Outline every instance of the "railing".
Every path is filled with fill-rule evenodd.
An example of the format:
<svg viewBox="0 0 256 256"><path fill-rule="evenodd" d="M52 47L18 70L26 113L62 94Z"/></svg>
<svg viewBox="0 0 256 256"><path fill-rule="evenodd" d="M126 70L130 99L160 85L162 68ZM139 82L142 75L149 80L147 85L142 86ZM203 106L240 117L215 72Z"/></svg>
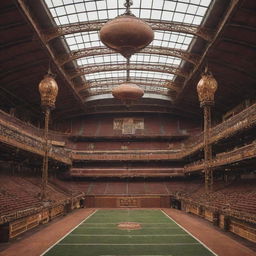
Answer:
<svg viewBox="0 0 256 256"><path fill-rule="evenodd" d="M211 165L212 167L216 167L224 165L229 164L243 160L252 158L256 157L256 142L251 143L251 144L235 149L231 151L218 154L215 156L217 157L212 160ZM185 172L189 172L201 170L204 168L204 162L205 161L202 160L186 165L184 167Z"/></svg>
<svg viewBox="0 0 256 256"><path fill-rule="evenodd" d="M26 208L26 209L19 210L8 213L9 214L0 215L0 225L5 223L14 221L18 219L32 215L46 209L51 209L60 205L65 205L70 202L74 202L79 200L85 196L86 195L82 192L78 193L80 194L74 196L68 197L66 199L55 201L57 202L51 202L47 207L43 206Z"/></svg>
<svg viewBox="0 0 256 256"><path fill-rule="evenodd" d="M203 133L201 133L189 139L184 143L181 143L179 148L175 150L128 150L94 151L86 151L72 150L65 148L65 142L63 147L52 145L50 151L50 157L70 165L72 160L95 160L99 161L114 160L132 161L159 160L181 160L195 152L203 148ZM0 141L11 145L40 155L44 155L44 142L42 138L42 131L28 124L25 130L26 124L21 121L13 120L13 117L1 111L0 112ZM235 134L237 132L252 126L256 125L256 104L253 105L211 129L211 134L210 143L215 143L219 140ZM194 170L202 168L202 163L198 162L189 166ZM192 167L199 164L200 167ZM57 136L62 136L59 132ZM63 138L68 135L63 134Z"/></svg>
<svg viewBox="0 0 256 256"><path fill-rule="evenodd" d="M210 143L215 143L220 140L235 134L235 133L247 128L254 126L256 123L256 104L253 104L236 115L221 123L212 128L210 132ZM187 155L189 152L194 152L199 149L203 147L203 132L201 132L201 133L190 138L185 142L185 147L187 151Z"/></svg>
<svg viewBox="0 0 256 256"><path fill-rule="evenodd" d="M0 119L0 141L12 146L43 156L44 154L45 149L44 148L45 146L43 138L37 135L33 135L32 133L28 132L22 128L18 125L14 125ZM51 146L49 152L49 157L58 161L60 161L67 164L71 164L71 161L69 156L65 148L55 146Z"/></svg>
<svg viewBox="0 0 256 256"><path fill-rule="evenodd" d="M125 150L97 151L79 151L73 150L72 153L72 159L75 160L95 160L99 161L120 160L127 161L131 160L133 161L158 160L175 160L180 159L182 155L182 151L180 150L129 150Z"/></svg>
<svg viewBox="0 0 256 256"><path fill-rule="evenodd" d="M184 174L184 169L182 168L96 168L72 168L70 171L70 175L74 177L162 177L179 176L183 176Z"/></svg>
<svg viewBox="0 0 256 256"><path fill-rule="evenodd" d="M256 224L256 215L242 211L235 210L230 208L227 209L226 210L224 205L222 206L213 206L208 203L209 202L202 203L204 202L198 202L194 199L190 198L186 196L178 196L178 199L182 200L187 203L193 205L197 207L203 207L213 212L218 212L224 214L224 215L232 217L249 222Z"/></svg>

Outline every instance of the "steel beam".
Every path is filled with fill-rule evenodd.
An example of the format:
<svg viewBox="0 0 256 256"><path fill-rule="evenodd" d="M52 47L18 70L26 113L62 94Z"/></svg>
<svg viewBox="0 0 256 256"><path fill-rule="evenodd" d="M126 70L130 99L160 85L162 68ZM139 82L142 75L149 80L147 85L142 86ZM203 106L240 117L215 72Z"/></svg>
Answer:
<svg viewBox="0 0 256 256"><path fill-rule="evenodd" d="M152 46L148 46L140 51L139 53L149 54L153 54L171 56L185 60L195 65L196 65L199 59L199 56L180 49L170 48L166 47ZM73 60L92 56L103 55L112 54L116 53L115 51L110 49L103 46L104 47L94 47L81 49L76 51L72 51L68 54L65 54L61 55L57 58L60 65L63 65Z"/></svg>
<svg viewBox="0 0 256 256"><path fill-rule="evenodd" d="M69 73L69 79L73 79L79 76L83 76L84 75L93 73L111 71L126 70L127 66L126 63L115 63L117 64L110 63L106 63L103 65L88 65L84 67L77 68L77 69ZM178 67L166 65L154 64L156 65L148 64L130 64L130 70L135 70L148 71L166 73L172 74L186 78L187 76L188 78L188 73L181 71Z"/></svg>
<svg viewBox="0 0 256 256"><path fill-rule="evenodd" d="M198 71L203 64L206 58L209 51L214 44L222 33L223 33L225 26L228 25L228 21L229 21L232 15L238 6L240 4L244 1L242 0L231 0L226 12L226 13L223 18L214 34L213 38L212 39L209 43L205 50L201 55L201 57L197 64L198 65L195 65L193 70L191 71L189 75L186 79L184 83L183 88L187 86L192 78ZM177 102L180 98L181 93L177 96L176 101Z"/></svg>
<svg viewBox="0 0 256 256"><path fill-rule="evenodd" d="M84 99L84 103L87 103L98 100L102 100L114 98L111 93L101 93L103 94L94 95L90 95ZM168 95L162 95L154 93L146 93L143 95L143 99L147 98L151 99L160 100L171 102L172 102L172 98Z"/></svg>
<svg viewBox="0 0 256 256"><path fill-rule="evenodd" d="M207 41L211 41L213 37L213 32L209 29L194 25L189 25L181 23L175 22L171 22L159 20L142 19L147 22L150 27L154 30L167 31L190 34L198 36ZM108 20L99 20L101 21L89 22L85 22L75 23L64 25L59 26L51 29L44 32L44 39L46 43L53 39L62 36L70 34L85 32L94 31L99 31L101 28Z"/></svg>
<svg viewBox="0 0 256 256"><path fill-rule="evenodd" d="M84 108L82 100L76 91L75 91L73 83L69 79L66 74L66 73L58 64L53 51L49 45L45 43L45 39L44 34L43 34L39 25L32 14L30 9L25 0L16 0L16 2L25 17L27 21L31 26L34 32L36 37L39 38L39 42L43 47L46 51L49 57L57 68L58 72L61 76L68 86L66 87L69 89L73 96L75 98L81 109L85 109Z"/></svg>
<svg viewBox="0 0 256 256"><path fill-rule="evenodd" d="M80 94L81 97L86 97L95 95L108 94L112 94L112 88L108 88L104 89L101 89L97 90L97 89L93 91L85 91L81 93ZM150 88L151 89L144 89L144 93L153 93L153 94L169 96L170 95L167 90L166 92L164 91L155 90Z"/></svg>
<svg viewBox="0 0 256 256"><path fill-rule="evenodd" d="M139 85L149 86L156 87L160 87L170 89L179 92L181 87L181 84L177 84L174 82L167 80L162 80L162 81L158 79L149 79L145 77L146 78L139 79L135 77L131 77L131 81ZM79 93L91 88L102 87L117 85L124 83L126 81L126 77L120 77L113 79L114 78L108 79L100 79L89 81L82 85L80 85L80 88L76 90L79 92Z"/></svg>

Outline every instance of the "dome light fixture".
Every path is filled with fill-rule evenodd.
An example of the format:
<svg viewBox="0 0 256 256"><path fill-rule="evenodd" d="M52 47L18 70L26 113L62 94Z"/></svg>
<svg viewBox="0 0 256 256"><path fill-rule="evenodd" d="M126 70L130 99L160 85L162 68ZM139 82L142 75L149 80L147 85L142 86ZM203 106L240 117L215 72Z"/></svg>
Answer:
<svg viewBox="0 0 256 256"><path fill-rule="evenodd" d="M139 99L144 95L144 91L138 86L130 81L130 58L127 58L126 72L127 72L126 82L116 87L112 90L112 95L116 98L121 100L126 106L130 106L133 102Z"/></svg>
<svg viewBox="0 0 256 256"><path fill-rule="evenodd" d="M135 53L139 51L144 48L152 42L154 38L154 33L151 27L147 23L133 15L130 10L130 6L133 4L131 0L126 0L126 3L124 5L126 9L125 13L119 16L114 19L107 22L101 29L99 35L102 42L109 48L114 50L122 55L126 58L128 58Z"/></svg>

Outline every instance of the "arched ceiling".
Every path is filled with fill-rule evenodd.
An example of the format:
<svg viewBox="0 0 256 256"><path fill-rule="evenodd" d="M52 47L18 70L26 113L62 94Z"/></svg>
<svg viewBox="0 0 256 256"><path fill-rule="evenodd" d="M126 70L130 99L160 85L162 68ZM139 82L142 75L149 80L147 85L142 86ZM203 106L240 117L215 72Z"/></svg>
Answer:
<svg viewBox="0 0 256 256"><path fill-rule="evenodd" d="M1 44L3 50L0 59L1 68L0 103L1 108L8 109L22 105L37 115L41 112L39 95L37 87L39 82L47 71L50 62L60 87L56 108L54 115L59 118L66 118L85 113L109 112L118 110L129 111L121 107L122 103L112 97L111 92L113 87L125 81L126 71L125 59L119 54L107 48L100 42L98 34L99 30L106 21L114 18L124 12L123 0L37 0L0 0ZM132 80L145 90L145 96L131 108L135 111L151 111L185 113L194 118L201 117L195 86L200 78L200 74L206 62L219 83L219 87L216 96L215 112L221 114L248 97L255 97L256 41L256 0L134 0L132 11L136 16L146 20L155 31L155 39L149 46L134 55L131 59L130 72Z"/></svg>
<svg viewBox="0 0 256 256"><path fill-rule="evenodd" d="M160 91L158 86L146 86L151 79L167 80L173 84L178 75L183 79L187 79L188 73L182 70L185 61L193 65L197 64L198 56L190 52L191 45L194 40L199 37L206 41L211 41L212 35L209 29L205 29L201 26L209 8L213 2L212 0L194 0L188 1L184 0L172 1L158 0L160 1L144 0L134 0L131 9L132 13L144 20L153 28L155 36L153 42L145 49L131 57L130 71L133 78L140 79L140 85L144 88L145 92L149 91L158 94L167 93L170 91L178 92L171 87L167 88L163 87ZM74 60L76 68L66 72L71 80L80 76L86 85L83 91L88 89L86 96L96 92L99 94L110 93L113 86L112 81L124 77L126 68L125 58L109 49L99 40L99 30L107 21L112 19L119 15L123 14L125 10L124 1L111 0L101 1L96 1L44 0L56 25L48 30L44 31L44 39L46 43L59 37L63 38L67 45L69 50L67 54L59 57L58 61L62 66ZM103 87L100 82L97 87L96 80L104 79L110 81ZM92 80L95 89L89 90L88 85L92 84Z"/></svg>

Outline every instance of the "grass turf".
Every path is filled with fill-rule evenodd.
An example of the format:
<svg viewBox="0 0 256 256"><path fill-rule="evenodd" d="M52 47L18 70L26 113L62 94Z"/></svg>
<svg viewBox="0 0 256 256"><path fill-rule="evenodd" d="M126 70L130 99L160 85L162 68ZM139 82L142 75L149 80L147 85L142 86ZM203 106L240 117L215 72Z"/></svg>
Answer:
<svg viewBox="0 0 256 256"><path fill-rule="evenodd" d="M122 256L135 255L154 256L210 256L214 255L195 239L186 232L170 219L160 210L131 210L99 210L75 229L67 236L47 252L43 255L50 256ZM121 230L116 226L121 222L136 222L141 224L141 229L135 230Z"/></svg>

